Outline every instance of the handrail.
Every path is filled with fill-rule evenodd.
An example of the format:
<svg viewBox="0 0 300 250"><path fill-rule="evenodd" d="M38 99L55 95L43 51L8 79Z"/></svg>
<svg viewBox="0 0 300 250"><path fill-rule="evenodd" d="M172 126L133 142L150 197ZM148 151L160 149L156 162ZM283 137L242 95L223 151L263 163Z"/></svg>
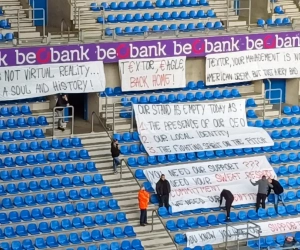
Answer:
<svg viewBox="0 0 300 250"><path fill-rule="evenodd" d="M265 119L266 107L266 102L267 100L270 104L272 100L273 101L274 101L278 100L279 102L279 112L278 117L281 118L282 99L282 89L278 89L280 88L276 89L269 89L265 90L264 95L263 112L263 120ZM274 98L271 97L271 92L276 92L274 91L279 91L280 93L280 95L277 99L276 97ZM270 96L268 98L266 97L268 92L270 92Z"/></svg>
<svg viewBox="0 0 300 250"><path fill-rule="evenodd" d="M18 9L17 12L17 25L18 38L17 40L19 45L20 43L20 35L21 31L20 22L20 11L32 11L33 15L32 14L32 18L28 18L33 22L34 25L34 21L43 21L43 27L42 38L44 39L46 37L46 33L45 14L45 10L42 8L38 8L30 7L32 8L24 9ZM42 11L42 18L35 18L34 15L34 11Z"/></svg>
<svg viewBox="0 0 300 250"><path fill-rule="evenodd" d="M134 111L133 107L133 103L131 101L127 101L127 103L130 103L130 106L127 107L131 107L131 110L127 111L127 110L123 112L131 112L131 118L130 123L131 121L130 128L130 132L133 132L134 129L133 128ZM120 104L123 102L114 102L113 105L113 125L112 130L114 134L115 132L115 108L116 104ZM107 114L107 107L106 109L106 116ZM107 120L107 117L106 118Z"/></svg>
<svg viewBox="0 0 300 250"><path fill-rule="evenodd" d="M65 118L70 118L72 119L71 134L70 136L73 137L74 133L74 106L69 105L69 106L64 107L62 106L58 106L53 108L53 123L52 132L53 130L52 138L56 137L55 136L55 123L56 119ZM61 109L62 107L62 109L69 108L72 110L72 115L70 116L71 115L67 116L64 116L64 115L60 117L58 116L56 116L56 111L57 109Z"/></svg>
<svg viewBox="0 0 300 250"><path fill-rule="evenodd" d="M169 231L166 227L161 218L158 214L158 210L154 209L153 211L152 209L152 220L150 233L153 232L154 226L154 214L155 212L157 216L163 226L165 230L168 234L169 236L176 248L178 250L178 246L171 235Z"/></svg>
<svg viewBox="0 0 300 250"><path fill-rule="evenodd" d="M225 249L228 249L228 237L230 237L228 233L228 229L229 227L233 228L236 232L237 233L232 234L237 237L236 242L237 240L237 249L239 250L240 244L240 242L249 240L249 234L252 238L250 239L259 239L258 242L258 250L260 249L260 239L261 227L257 224L250 221L247 221L246 223L246 227L241 228L237 228L231 225L226 223L226 232L225 245ZM250 229L254 229L256 228L258 229L257 233L259 234L257 235L255 235L249 232ZM238 238L243 235L246 235L246 237L247 238L243 239ZM249 227L249 223L250 224L254 225L254 227ZM246 233L245 231L246 229Z"/></svg>
<svg viewBox="0 0 300 250"><path fill-rule="evenodd" d="M70 26L66 23L65 19L62 19L61 22L61 38L63 38L64 30L64 23L66 25L68 32L68 43L70 40Z"/></svg>
<svg viewBox="0 0 300 250"><path fill-rule="evenodd" d="M103 123L101 119L96 113L96 112L93 111L92 113L91 122L91 133L94 133L94 117L95 115L98 119L98 120L104 129L111 141L112 141L113 138L112 137Z"/></svg>

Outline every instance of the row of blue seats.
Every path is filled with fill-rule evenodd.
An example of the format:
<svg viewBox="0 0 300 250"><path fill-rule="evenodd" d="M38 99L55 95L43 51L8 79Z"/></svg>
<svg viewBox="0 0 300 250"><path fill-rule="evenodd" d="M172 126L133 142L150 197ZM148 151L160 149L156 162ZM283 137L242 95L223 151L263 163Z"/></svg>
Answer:
<svg viewBox="0 0 300 250"><path fill-rule="evenodd" d="M195 248L186 247L182 250L213 250L214 249L212 245L208 244L206 245L202 246L204 247L199 246L193 247Z"/></svg>
<svg viewBox="0 0 300 250"><path fill-rule="evenodd" d="M87 204L83 203L71 204L67 204L62 206L60 205L56 206L52 209L51 207L44 207L43 209L37 208L33 208L31 211L27 210L22 210L18 212L16 211L11 211L6 213L3 211L0 215L0 224L6 224L13 223L22 221L41 220L48 218L61 217L71 216L89 213L98 212L115 211L120 209L117 200L111 199L107 201L105 200L99 200L98 202L92 201L87 202ZM99 221L100 225L106 225L107 222L103 214L98 214L95 218ZM112 221L110 218L108 221ZM118 220L120 216L116 219Z"/></svg>
<svg viewBox="0 0 300 250"><path fill-rule="evenodd" d="M151 3L153 2L146 0L148 1L139 1L135 2L131 1L127 2L122 1L120 2L111 2L109 3L103 2L99 5L96 3L91 3L90 8L90 10L95 11L99 11L102 9L106 10L104 11L115 10L124 10L139 9L143 9L162 8L179 7L200 6L208 6L209 4L207 0L158 0L154 3Z"/></svg>
<svg viewBox="0 0 300 250"><path fill-rule="evenodd" d="M59 189L64 188L80 186L89 185L97 185L95 184L101 185L105 183L101 174L96 174L94 175L84 175L83 177L79 176L73 176L72 179L69 177L64 177L60 180L59 178L52 178L50 181L46 179L39 179L39 181L34 180L29 182L28 187L24 185L24 183L20 182L16 185L15 183L8 183L5 187L4 185L0 185L0 195L13 194L29 192L37 192L43 190ZM41 196L45 196L42 193ZM23 185L19 185L22 183Z"/></svg>
<svg viewBox="0 0 300 250"><path fill-rule="evenodd" d="M125 97L121 98L121 100L122 106L126 106L131 105L131 103L135 104L162 103L168 103L183 102L192 101L209 100L227 98L236 98L241 96L238 90L239 89L232 89L231 91L227 90L223 90L222 92L218 90L213 91L215 92L208 91L204 92L204 94L201 92L197 92L195 93L189 92L185 94L184 93L180 93L176 96L173 94L169 94L168 96L164 95L156 96L152 95L148 97L149 96L131 97L129 101L129 99ZM252 103L252 101L249 102Z"/></svg>
<svg viewBox="0 0 300 250"><path fill-rule="evenodd" d="M171 12L162 12L164 13L156 12L152 14L150 13L143 13L145 14L137 13L133 15L131 14L118 14L116 15L112 14L108 15L106 19L105 19L101 16L97 18L97 22L102 24L104 20L105 23L136 22L152 21L171 20L196 19L203 18L215 18L216 16L215 12L212 10L207 10L207 12L203 11L205 10L200 10L196 11L192 10L190 12L184 11L179 12L175 11Z"/></svg>
<svg viewBox="0 0 300 250"><path fill-rule="evenodd" d="M185 102L189 101L190 102L204 100L220 99L227 98L236 98L241 96L238 90L236 89L232 89L231 91L227 90L224 90L221 92L218 90L213 91L215 92L207 91L203 94L202 92L192 93L194 92L189 92L185 94L184 93L180 93L176 96L173 94L169 94L168 96L164 95L155 96L155 95L148 96L132 97L129 99L126 97L121 98L121 105L124 106L129 106L132 104L146 104L151 103L149 104L166 103ZM246 102L246 107L256 107L255 101L253 98L249 98Z"/></svg>
<svg viewBox="0 0 300 250"><path fill-rule="evenodd" d="M274 151L281 151L280 144L275 142L275 145L271 147L268 146L264 147L249 148L239 149L231 150L233 149L210 151L206 151L186 153L164 155L154 156L140 156L136 158L134 157L129 157L127 160L128 166L133 167L155 165L170 163L174 163L200 160L206 160L211 159L228 157L249 155L266 153ZM276 163L292 161L298 161L300 158L298 159L299 156L295 153L288 153L290 154L273 155L269 158L271 163ZM143 147L141 143L140 149Z"/></svg>
<svg viewBox="0 0 300 250"><path fill-rule="evenodd" d="M279 139L290 138L296 138L300 137L300 129L296 129L294 128L292 129L275 130L272 130L272 132L269 132L269 134L273 140Z"/></svg>
<svg viewBox="0 0 300 250"><path fill-rule="evenodd" d="M74 201L94 198L107 197L113 196L108 186L102 186L101 189L94 187L90 189L83 188L78 191L73 189L66 192L64 191L60 191L56 193L54 192L48 192L45 200L45 196L40 194L34 195L27 195L23 198L22 196L15 196L15 198L3 198L0 203L3 208L8 209L15 207L23 207L23 202L27 206L35 206L39 204L57 203L61 202Z"/></svg>
<svg viewBox="0 0 300 250"><path fill-rule="evenodd" d="M287 153L289 154L283 153L279 155L276 155L274 154L270 156L269 161L272 164L277 164L291 162L296 162L300 160L300 151L298 154L291 152L293 153Z"/></svg>
<svg viewBox="0 0 300 250"><path fill-rule="evenodd" d="M300 114L300 110L299 106L295 105L291 107L287 106L285 106L282 111L283 111L284 114L289 115L298 115Z"/></svg>
<svg viewBox="0 0 300 250"><path fill-rule="evenodd" d="M4 144L0 144L0 154L4 155L7 154L11 153L13 154L22 152L26 152L39 151L45 150L60 149L65 148L82 147L81 141L79 138L75 138L69 139L70 138L65 138L60 141L59 139L52 139L52 141L44 140L40 142L36 141L33 141L29 143L25 142L21 142L19 145L14 143L9 144L8 147Z"/></svg>
<svg viewBox="0 0 300 250"><path fill-rule="evenodd" d="M46 117L42 116L40 116L36 119L35 117L28 117L27 120L25 118L21 117L16 120L17 119L10 118L6 120L0 120L0 129L16 128L21 127L26 127L31 126L29 127L40 126L46 126L50 124L47 121Z"/></svg>
<svg viewBox="0 0 300 250"><path fill-rule="evenodd" d="M3 231L0 227L0 239L22 237L22 236L35 235L42 233L43 234L51 233L55 232L59 232L63 230L72 230L86 227L90 228L91 227L99 226L99 224L95 222L94 218L91 216L85 216L82 221L80 217L73 218L72 222L68 219L61 221L53 220L49 223L45 222L38 223L40 224L31 223L26 226L20 225L14 228L10 226L5 227ZM102 229L102 234L99 229L98 231L101 235L98 235L98 240L112 240L110 239L129 237L135 236L135 232L131 229L127 235L128 228L123 228L118 226L113 228L113 230L106 228ZM81 239L85 242L90 242L90 240L85 240L85 237L83 237L85 230L81 234Z"/></svg>
<svg viewBox="0 0 300 250"><path fill-rule="evenodd" d="M21 106L21 108L18 106L13 106L9 108L10 107L1 107L0 110L0 116L14 116L27 115L31 115L32 113L29 106L25 105Z"/></svg>
<svg viewBox="0 0 300 250"><path fill-rule="evenodd" d="M192 23L190 23L187 25L183 23L178 25L176 24L172 24L168 25L164 24L160 26L161 25L154 25L150 27L146 25L140 26L133 26L135 27L128 26L123 29L122 27L115 27L114 29L108 28L105 29L105 35L110 36L112 36L114 33L119 36L131 34L130 35L136 34L134 35L142 35L146 32L152 31L154 33L159 33L169 31L177 31L177 30L185 32L196 31L203 31L206 29L215 30L219 30L224 29L223 26L222 22L218 21L215 22L208 22L204 23L200 22L196 24Z"/></svg>
<svg viewBox="0 0 300 250"><path fill-rule="evenodd" d="M113 88L109 87L106 87L104 92L101 92L100 95L102 97L108 96L109 97L115 96L130 95L137 95L153 93L159 93L179 91L185 91L203 89L210 88L214 88L214 89L219 87L222 88L238 86L244 86L252 84L249 82L236 83L228 84L217 86L219 85L210 86L206 86L204 82L201 80L197 82L192 81L188 82L186 88L168 89L151 90L145 91L140 91L122 92L122 91L121 87L117 87ZM231 92L228 89L229 93Z"/></svg>
<svg viewBox="0 0 300 250"><path fill-rule="evenodd" d="M9 170L4 170L0 171L0 177L2 181L20 180L25 179L30 179L40 177L48 176L48 177L64 175L70 175L78 173L95 172L97 172L97 170L94 162L88 162L85 164L81 162L80 162L76 164L66 164L65 166L60 164L54 166L54 167L50 166L38 167L34 167L33 169L29 168L22 168L22 170L17 169ZM23 185L24 182L20 182L19 185ZM22 188L26 190L24 187Z"/></svg>
<svg viewBox="0 0 300 250"><path fill-rule="evenodd" d="M256 127L269 128L284 127L293 126L297 126L300 124L300 120L299 117L293 117L289 118L285 117L283 118L276 118L272 120L269 119L252 121L248 121L248 126Z"/></svg>
<svg viewBox="0 0 300 250"><path fill-rule="evenodd" d="M0 35L0 42L9 42L13 41L14 37L14 33L6 33L5 35L1 34Z"/></svg>
<svg viewBox="0 0 300 250"><path fill-rule="evenodd" d="M11 142L9 141L22 140L29 140L36 139L45 138L45 136L43 130L39 128L33 130L27 129L23 131L16 130L12 132L14 133L8 132L0 132L0 142L4 141Z"/></svg>
<svg viewBox="0 0 300 250"><path fill-rule="evenodd" d="M29 239L23 240L22 242L18 241L12 241L11 243L3 242L0 245L3 250L31 250L37 248L37 249L54 248L61 246L67 247L71 244L79 244L83 242L79 235L76 233L71 233L68 238L66 235L58 235L57 239L53 236L49 236L45 239L40 237L35 239L34 243ZM101 243L100 245L90 244L87 247L81 246L77 248L68 247L66 250L145 250L141 243L140 239L135 239L131 241L127 240L123 240L121 243L117 242L107 243ZM90 243L93 241L97 241L101 240L100 234L99 230L93 230L90 236L92 240ZM88 234L84 235L86 241L88 236ZM211 249L203 249L206 250L213 250Z"/></svg>
<svg viewBox="0 0 300 250"><path fill-rule="evenodd" d="M287 176L297 174L297 176L300 172L300 163L298 166L292 165L285 166L281 166L278 168L273 168L277 176Z"/></svg>
<svg viewBox="0 0 300 250"><path fill-rule="evenodd" d="M257 249L259 244L261 248L277 248L284 245L285 240L287 236L291 236L293 234L289 234L283 235L281 234L274 237L274 236L261 237L259 241L257 240L250 240L247 242L247 246L252 248ZM300 233L298 232L296 232L294 236L294 239L298 242L300 242Z"/></svg>
<svg viewBox="0 0 300 250"><path fill-rule="evenodd" d="M79 151L79 152L75 150L72 150L68 152L62 151L57 154L53 152L51 152L46 155L42 153L40 153L36 155L30 154L26 156L26 160L23 156L16 156L16 158L9 157L5 157L3 162L1 158L0 161L0 168L5 166L8 167L24 166L29 165L41 164L45 164L49 162L54 162L76 160L86 159L90 159L90 157L87 150L83 149Z"/></svg>
<svg viewBox="0 0 300 250"><path fill-rule="evenodd" d="M291 25L291 21L290 18L286 17L285 18L281 19L283 18L276 18L275 21L271 18L267 19L266 23L264 19L258 19L257 24L258 27L264 27L265 25L273 27L280 26L284 26Z"/></svg>
<svg viewBox="0 0 300 250"><path fill-rule="evenodd" d="M46 100L46 98L44 97L36 97L34 98L30 98L20 99L12 100L0 101L0 105L11 105L20 104L36 102L45 102ZM0 11L0 16L1 14L1 9Z"/></svg>

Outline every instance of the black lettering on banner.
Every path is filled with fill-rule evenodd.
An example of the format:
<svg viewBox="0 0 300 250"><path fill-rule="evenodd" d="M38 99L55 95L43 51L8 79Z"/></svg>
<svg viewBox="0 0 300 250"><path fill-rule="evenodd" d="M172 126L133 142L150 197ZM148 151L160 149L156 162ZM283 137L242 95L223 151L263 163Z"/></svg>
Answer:
<svg viewBox="0 0 300 250"><path fill-rule="evenodd" d="M19 72L22 70L5 70L4 73L4 80L7 82L11 82L20 80L19 79Z"/></svg>
<svg viewBox="0 0 300 250"><path fill-rule="evenodd" d="M178 133L173 135L171 134L170 133L170 137L172 141L183 140L190 140L195 138L191 136L187 133Z"/></svg>
<svg viewBox="0 0 300 250"><path fill-rule="evenodd" d="M208 200L213 203L218 203L219 205L220 201L220 196L214 195L216 196L207 196Z"/></svg>
<svg viewBox="0 0 300 250"><path fill-rule="evenodd" d="M171 109L170 105L166 104L167 105L161 105L157 104L159 105L151 105L151 108L153 112L151 113L154 115L163 115L163 116L167 115L171 115Z"/></svg>
<svg viewBox="0 0 300 250"><path fill-rule="evenodd" d="M14 96L26 95L30 95L31 93L31 92L27 85L21 86L16 85L16 86L14 85L12 86L11 87L11 95Z"/></svg>
<svg viewBox="0 0 300 250"><path fill-rule="evenodd" d="M39 84L40 83L36 84L36 93L45 94L43 93L48 93L50 89L49 88L47 84L43 83Z"/></svg>
<svg viewBox="0 0 300 250"><path fill-rule="evenodd" d="M169 146L157 146L157 147L161 153L166 153L164 154L168 153L171 153L172 152Z"/></svg>
<svg viewBox="0 0 300 250"><path fill-rule="evenodd" d="M210 241L212 240L216 240L215 232L213 231L210 231L201 233L196 234L199 236L197 237L201 239L201 242L204 242L210 240Z"/></svg>
<svg viewBox="0 0 300 250"><path fill-rule="evenodd" d="M150 126L150 130L154 130L155 131L160 130L160 125L159 121L156 121L152 122L154 121L149 121L148 123Z"/></svg>
<svg viewBox="0 0 300 250"><path fill-rule="evenodd" d="M59 72L61 77L77 76L81 75L82 76L87 77L90 72L90 67L89 67L85 65L61 65L63 66L59 66Z"/></svg>
<svg viewBox="0 0 300 250"><path fill-rule="evenodd" d="M7 87L4 87L2 95L4 98L4 96L8 96L8 92L6 88Z"/></svg>
<svg viewBox="0 0 300 250"><path fill-rule="evenodd" d="M295 67L291 68L289 68L289 74L292 75L298 75L298 69Z"/></svg>
<svg viewBox="0 0 300 250"><path fill-rule="evenodd" d="M226 163L224 164L218 164L212 165L208 165L208 168L210 172L219 172L235 170L239 169L238 164L239 163Z"/></svg>
<svg viewBox="0 0 300 250"><path fill-rule="evenodd" d="M172 177L176 177L180 176L189 175L190 173L190 171L186 168L180 168L178 169L172 169L168 170L168 172Z"/></svg>
<svg viewBox="0 0 300 250"><path fill-rule="evenodd" d="M210 178L208 177L192 177L192 179L196 185L200 185L198 186L204 185L208 185L212 184Z"/></svg>
<svg viewBox="0 0 300 250"><path fill-rule="evenodd" d="M245 139L250 145L254 145L267 143L266 139L262 137L258 137L252 138L248 137L250 138L245 138Z"/></svg>
<svg viewBox="0 0 300 250"><path fill-rule="evenodd" d="M195 174L207 173L206 172L206 171L204 167L198 166L193 166L192 169Z"/></svg>
<svg viewBox="0 0 300 250"><path fill-rule="evenodd" d="M209 68L219 67L230 66L229 59L228 57L223 57L225 58L206 58L206 63L208 63Z"/></svg>
<svg viewBox="0 0 300 250"><path fill-rule="evenodd" d="M224 82L230 82L234 80L234 78L232 74L230 73L209 73L206 78L208 83L221 82L219 81Z"/></svg>
<svg viewBox="0 0 300 250"><path fill-rule="evenodd" d="M171 186L174 187L180 187L189 186L189 184L190 184L186 178L181 178L183 179L173 179L169 180Z"/></svg>
<svg viewBox="0 0 300 250"><path fill-rule="evenodd" d="M173 145L173 149L177 152L181 152L179 151L186 152L190 151L194 152L197 151L201 151L203 150L203 146L202 148L201 144L186 144L184 145Z"/></svg>
<svg viewBox="0 0 300 250"><path fill-rule="evenodd" d="M224 136L229 137L229 132L225 130L217 130L215 131L196 131L196 132L199 137L199 138L216 137L222 137Z"/></svg>
<svg viewBox="0 0 300 250"><path fill-rule="evenodd" d="M87 85L90 84L92 88L93 87L92 82L91 80L76 80L72 81L65 82L61 81L53 81L53 89L57 92L65 91L69 91L71 92L75 90L79 90L83 92L87 91L86 90Z"/></svg>

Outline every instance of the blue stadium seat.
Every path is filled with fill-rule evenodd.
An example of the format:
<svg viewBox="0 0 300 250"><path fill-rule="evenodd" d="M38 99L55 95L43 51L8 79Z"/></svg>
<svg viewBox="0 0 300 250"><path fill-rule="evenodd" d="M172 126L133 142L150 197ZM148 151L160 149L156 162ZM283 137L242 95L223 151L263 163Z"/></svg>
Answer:
<svg viewBox="0 0 300 250"><path fill-rule="evenodd" d="M283 17L282 24L283 25L291 25L291 21L290 18L286 17L284 19Z"/></svg>
<svg viewBox="0 0 300 250"><path fill-rule="evenodd" d="M177 234L174 236L174 240L177 244L182 245L186 244L187 240L185 236L182 234Z"/></svg>
<svg viewBox="0 0 300 250"><path fill-rule="evenodd" d="M281 6L276 6L274 9L274 13L279 14L284 14L284 11Z"/></svg>
<svg viewBox="0 0 300 250"><path fill-rule="evenodd" d="M260 27L264 27L265 23L265 20L261 19L258 19L257 22L257 26Z"/></svg>

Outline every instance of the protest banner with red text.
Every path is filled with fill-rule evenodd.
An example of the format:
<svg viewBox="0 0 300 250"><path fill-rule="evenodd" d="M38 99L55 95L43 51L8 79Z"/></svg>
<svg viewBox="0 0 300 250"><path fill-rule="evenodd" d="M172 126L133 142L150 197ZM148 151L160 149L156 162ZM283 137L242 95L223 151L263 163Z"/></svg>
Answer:
<svg viewBox="0 0 300 250"><path fill-rule="evenodd" d="M167 57L163 58L141 59L137 59L119 60L119 70L121 81L122 91L142 91L158 89L180 88L184 88L186 85L185 71L186 65L186 57Z"/></svg>
<svg viewBox="0 0 300 250"><path fill-rule="evenodd" d="M189 232L186 233L187 241L187 247L193 248L197 246L203 246L207 244L220 244L226 242L226 229L225 225L220 227L210 227L209 229ZM261 231L260 236L265 236L290 233L300 231L300 218L296 217L284 219L280 217L282 219L273 220L269 220L257 221L254 223L261 227ZM247 235L245 225L234 225L234 227L227 227L228 241L237 241L237 234L236 229L242 229L245 233L243 237L240 233L239 239L245 239ZM258 235L257 227L256 229L254 225L249 224L249 233L253 235Z"/></svg>
<svg viewBox="0 0 300 250"><path fill-rule="evenodd" d="M250 182L250 179L254 181L259 179L263 176L274 178L276 174L271 166L265 156L258 156L256 157L242 158L205 162L198 162L167 166L165 167L145 169L144 173L154 189L161 175L164 174L171 185L170 203L173 212L177 212L202 208L210 208L219 207L220 199L220 194L223 189L227 189L231 191L235 198L233 205L240 205L244 204L255 203L257 191L257 186L253 186Z"/></svg>

